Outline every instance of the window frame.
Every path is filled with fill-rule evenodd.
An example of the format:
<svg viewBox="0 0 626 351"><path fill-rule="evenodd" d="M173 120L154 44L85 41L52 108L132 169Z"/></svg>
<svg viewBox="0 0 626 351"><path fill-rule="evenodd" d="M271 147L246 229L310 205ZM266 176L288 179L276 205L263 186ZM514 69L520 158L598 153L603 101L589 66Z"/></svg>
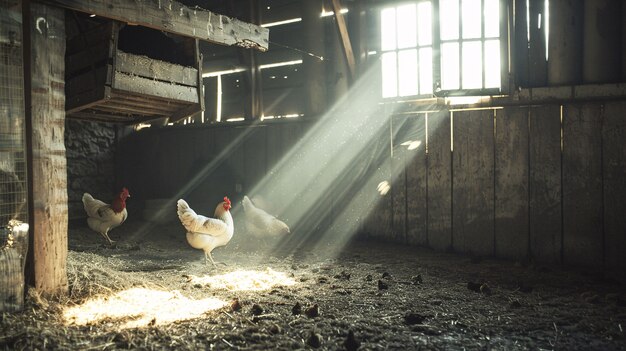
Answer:
<svg viewBox="0 0 626 351"><path fill-rule="evenodd" d="M415 100L437 97L464 96L483 96L510 95L510 64L509 54L510 32L509 28L510 16L510 0L498 0L499 8L499 37L485 37L485 29L484 12L485 0L480 0L481 6L481 34L479 38L464 39L462 33L462 0L457 0L459 5L459 38L442 40L440 33L440 0L411 0L409 1L399 1L382 4L371 8L371 14L375 20L376 30L375 42L372 46L378 50L374 56L380 61L384 53L412 49L416 49L419 57L419 49L426 46L420 46L419 40L414 47L383 51L381 41L381 13L383 9L409 4L417 5L421 2L430 1L431 5L431 24L432 42L430 46L432 50L432 94L419 94L419 83L418 83L418 95L400 96L398 90L396 96L383 98L384 101ZM463 68L462 53L462 43L467 42L480 42L482 54L481 62L483 67L482 72L482 85L485 85L485 42L491 40L499 40L500 66L500 88L482 88L462 89ZM459 89L441 89L442 79L442 56L441 49L443 43L459 43ZM382 69L380 69L381 79L382 85ZM396 58L396 68L398 69L397 56ZM417 80L420 77L418 73Z"/></svg>

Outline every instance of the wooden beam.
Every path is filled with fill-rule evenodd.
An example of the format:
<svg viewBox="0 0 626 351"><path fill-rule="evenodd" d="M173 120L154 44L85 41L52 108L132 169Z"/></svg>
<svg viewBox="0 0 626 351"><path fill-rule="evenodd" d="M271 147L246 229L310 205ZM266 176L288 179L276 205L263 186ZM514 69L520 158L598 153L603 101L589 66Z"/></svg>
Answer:
<svg viewBox="0 0 626 351"><path fill-rule="evenodd" d="M237 19L222 15L197 7L191 8L173 0L148 0L140 1L118 0L42 0L49 4L119 21L135 25L139 25L183 36L190 37L218 44L251 48L263 51L268 50L269 29L256 25L244 22Z"/></svg>
<svg viewBox="0 0 626 351"><path fill-rule="evenodd" d="M341 8L340 0L332 0L332 5L336 20L337 27L341 37L341 41L344 51L343 51L349 69L351 82L355 79L356 70L355 65L355 60L350 39L349 36L345 20L341 12Z"/></svg>

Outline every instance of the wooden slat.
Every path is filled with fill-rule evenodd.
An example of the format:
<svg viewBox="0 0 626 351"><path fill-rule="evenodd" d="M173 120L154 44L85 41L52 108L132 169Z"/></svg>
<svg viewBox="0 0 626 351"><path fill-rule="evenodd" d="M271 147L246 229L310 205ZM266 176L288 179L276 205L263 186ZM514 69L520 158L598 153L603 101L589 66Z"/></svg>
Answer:
<svg viewBox="0 0 626 351"><path fill-rule="evenodd" d="M102 42L97 45L87 48L84 50L71 55L66 55L66 77L72 77L84 70L88 68L103 66L107 63L112 51L111 43L107 42Z"/></svg>
<svg viewBox="0 0 626 351"><path fill-rule="evenodd" d="M251 130L249 135L247 135L243 145L244 153L244 185L243 190L244 194L249 193L254 187L266 174L266 153L265 144L267 136L266 133L267 127L256 127Z"/></svg>
<svg viewBox="0 0 626 351"><path fill-rule="evenodd" d="M90 28L79 34L67 39L67 45L66 56L70 56L88 49L93 46L102 43L112 44L113 34L113 21L106 21L100 25Z"/></svg>
<svg viewBox="0 0 626 351"><path fill-rule="evenodd" d="M152 97L158 97L178 101L184 101L194 103L199 103L199 97L196 87L181 86L139 77L116 72L114 82L113 80L112 88L116 90L145 95Z"/></svg>
<svg viewBox="0 0 626 351"><path fill-rule="evenodd" d="M604 216L606 264L607 269L622 270L626 269L626 224L624 217L626 213L626 172L626 103L620 102L618 103L607 103L605 107L602 142L604 191Z"/></svg>
<svg viewBox="0 0 626 351"><path fill-rule="evenodd" d="M549 105L542 107L534 107L530 109L530 177L529 181L530 191L530 249L533 259L544 262L557 262L561 261L562 236L561 185L561 136L560 105Z"/></svg>
<svg viewBox="0 0 626 351"><path fill-rule="evenodd" d="M417 141L421 141L421 145L417 149L409 150L407 145L407 161L406 172L407 180L406 184L407 198L407 240L408 244L417 245L427 245L428 241L427 228L427 186L426 177L427 173L426 144L426 119L425 115L412 116L410 121L412 131L410 140Z"/></svg>
<svg viewBox="0 0 626 351"><path fill-rule="evenodd" d="M95 90L101 90L101 88L105 86L110 75L112 68L110 65L105 65L86 72L78 76L71 78L66 81L66 93L68 97L68 100L73 100L75 96Z"/></svg>
<svg viewBox="0 0 626 351"><path fill-rule="evenodd" d="M28 175L32 183L32 211L31 224L32 250L30 256L34 288L40 293L47 295L65 294L69 290L66 271L68 248L67 229L68 225L67 188L67 177L64 140L65 114L64 74L65 32L64 10L34 2L30 6L30 27L26 33L30 33L31 42L32 108L30 115L32 122L32 133L29 146L32 150L32 173ZM37 30L42 18L45 25L44 30Z"/></svg>
<svg viewBox="0 0 626 351"><path fill-rule="evenodd" d="M473 111L453 112L453 192L452 196L453 212L453 246L455 251L481 255L494 255L494 114L493 110L477 110Z"/></svg>
<svg viewBox="0 0 626 351"><path fill-rule="evenodd" d="M495 180L495 248L497 257L520 259L528 256L529 230L528 206L529 196L529 143L528 127L529 109L513 107L497 111L496 123Z"/></svg>
<svg viewBox="0 0 626 351"><path fill-rule="evenodd" d="M602 190L601 117L601 104L587 104L585 105L565 105L563 113L563 254L564 263L577 265L601 267L603 263Z"/></svg>
<svg viewBox="0 0 626 351"><path fill-rule="evenodd" d="M92 0L45 0L47 3L90 14L160 30L171 33L225 45L233 45L256 49L264 51L268 48L269 30L265 28L199 8L191 8L173 0L153 1L140 1L110 0L106 1Z"/></svg>
<svg viewBox="0 0 626 351"><path fill-rule="evenodd" d="M191 67L187 67L159 60L152 59L145 56L136 55L127 53L117 50L115 67L116 71L131 75L135 75L150 79L180 84L188 86L196 87L198 83L198 69Z"/></svg>
<svg viewBox="0 0 626 351"><path fill-rule="evenodd" d="M66 97L66 102L65 107L68 114L87 108L95 104L99 104L110 97L110 94L106 86L101 86L101 87L81 93Z"/></svg>
<svg viewBox="0 0 626 351"><path fill-rule="evenodd" d="M452 183L451 162L451 135L450 114L447 112L428 114L428 163L427 176L428 182L427 186L428 196L427 202L428 210L428 242L431 247L440 250L448 250L452 244L452 211L451 187Z"/></svg>
<svg viewBox="0 0 626 351"><path fill-rule="evenodd" d="M399 144L403 142L402 139L395 138L400 130L408 127L405 115L400 117L392 117L393 141L392 139L393 151L390 161L391 176L390 174L391 189L390 194L392 207L391 211L392 241L400 243L406 243L407 228L406 191L407 193L406 182L406 165L407 151L405 147Z"/></svg>

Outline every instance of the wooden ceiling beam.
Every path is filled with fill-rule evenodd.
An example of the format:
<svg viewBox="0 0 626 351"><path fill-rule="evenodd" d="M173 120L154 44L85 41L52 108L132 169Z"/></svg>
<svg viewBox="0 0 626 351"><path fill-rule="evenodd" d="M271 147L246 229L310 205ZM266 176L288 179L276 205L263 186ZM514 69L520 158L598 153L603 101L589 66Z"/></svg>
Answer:
<svg viewBox="0 0 626 351"><path fill-rule="evenodd" d="M268 51L269 29L233 18L215 13L198 7L192 8L171 0L146 0L142 1L122 0L41 0L48 4L119 21L134 25L139 25L183 36L223 45L253 48L262 51Z"/></svg>

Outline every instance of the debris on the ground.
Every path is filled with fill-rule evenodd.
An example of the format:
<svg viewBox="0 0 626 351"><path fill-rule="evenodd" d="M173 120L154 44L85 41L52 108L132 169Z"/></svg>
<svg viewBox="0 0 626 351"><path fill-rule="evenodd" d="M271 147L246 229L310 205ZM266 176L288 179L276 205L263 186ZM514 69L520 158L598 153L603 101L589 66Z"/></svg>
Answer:
<svg viewBox="0 0 626 351"><path fill-rule="evenodd" d="M378 289L380 290L384 290L389 288L387 287L389 287L387 283L381 280L378 280Z"/></svg>
<svg viewBox="0 0 626 351"><path fill-rule="evenodd" d="M385 279L391 279L392 277L390 273L388 272L383 272L382 274L382 278Z"/></svg>
<svg viewBox="0 0 626 351"><path fill-rule="evenodd" d="M304 312L305 315L310 318L314 318L319 316L319 308L317 304L315 304L305 309Z"/></svg>
<svg viewBox="0 0 626 351"><path fill-rule="evenodd" d="M414 285L418 285L423 283L423 280L421 274L419 274L411 277L411 283Z"/></svg>
<svg viewBox="0 0 626 351"><path fill-rule="evenodd" d="M238 298L236 298L232 300L230 304L231 310L236 312L237 311L241 310L242 307Z"/></svg>
<svg viewBox="0 0 626 351"><path fill-rule="evenodd" d="M413 312L407 312L404 316L404 320L405 324L410 325L421 324L429 317L422 314L417 313Z"/></svg>
<svg viewBox="0 0 626 351"><path fill-rule="evenodd" d="M365 280L367 281L371 281L373 280L373 276L371 274L367 274L369 275L366 275Z"/></svg>
<svg viewBox="0 0 626 351"><path fill-rule="evenodd" d="M251 310L251 314L256 315L254 316L258 316L262 314L263 314L264 311L262 307L256 303L252 305Z"/></svg>
<svg viewBox="0 0 626 351"><path fill-rule="evenodd" d="M302 307L300 303L298 302L296 302L292 308L292 314L294 315L298 315L302 313Z"/></svg>
<svg viewBox="0 0 626 351"><path fill-rule="evenodd" d="M322 336L314 331L310 331L308 335L306 340L306 344L314 348L318 348L321 347L322 341Z"/></svg>
<svg viewBox="0 0 626 351"><path fill-rule="evenodd" d="M489 296L492 292L491 289L487 283L483 283L482 285L481 283L480 289L479 289L481 293L482 293Z"/></svg>
<svg viewBox="0 0 626 351"><path fill-rule="evenodd" d="M344 342L344 347L345 347L347 351L355 351L359 348L361 344L355 337L353 330L349 330L346 338Z"/></svg>

